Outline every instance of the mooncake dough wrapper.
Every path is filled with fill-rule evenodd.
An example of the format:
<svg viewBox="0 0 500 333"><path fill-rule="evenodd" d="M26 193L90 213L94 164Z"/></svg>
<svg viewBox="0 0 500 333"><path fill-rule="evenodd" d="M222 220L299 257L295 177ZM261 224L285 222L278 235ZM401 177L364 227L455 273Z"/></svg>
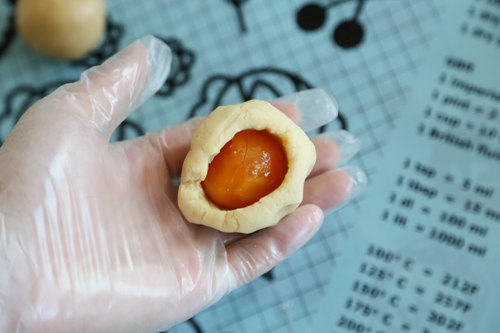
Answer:
<svg viewBox="0 0 500 333"><path fill-rule="evenodd" d="M316 153L314 145L304 131L283 113L267 102L259 100L252 100L241 104L218 107L205 119L193 133L190 150L187 155L183 164L178 195L178 205L186 220L192 223L204 225L225 232L251 233L258 230L275 225L284 217L292 212L299 206L303 199L303 191L305 179L311 171L316 161ZM226 143L232 139L235 134L245 129L266 130L280 139L286 152L288 161L288 170L280 186L272 192L249 206L232 210L221 209L217 206L206 196L201 184L206 177L210 163Z"/></svg>

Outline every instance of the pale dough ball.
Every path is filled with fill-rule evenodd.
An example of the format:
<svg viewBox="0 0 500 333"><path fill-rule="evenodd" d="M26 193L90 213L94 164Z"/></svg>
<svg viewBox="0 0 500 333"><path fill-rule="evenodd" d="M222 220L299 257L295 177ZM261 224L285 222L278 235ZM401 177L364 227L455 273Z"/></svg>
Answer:
<svg viewBox="0 0 500 333"><path fill-rule="evenodd" d="M34 49L43 54L56 58L66 60L76 60L85 56L97 46L104 36L106 23L106 8L104 0L18 0L16 7L16 29L27 44Z"/></svg>
<svg viewBox="0 0 500 333"><path fill-rule="evenodd" d="M295 210L303 200L303 190L305 180L315 163L316 159L316 153L314 145L300 127L272 105L264 101L252 100L242 104L219 107L204 120L195 131L192 138L190 150L185 159L182 171L178 196L179 207L185 218L190 222L205 225L226 232L250 233L263 228L277 224L282 218ZM230 210L224 210L213 204L205 194L201 183L207 176L209 164L225 144L232 139L235 134L246 129L265 130L279 138L287 155L288 165L288 170L280 186L270 193L251 205L241 208Z"/></svg>

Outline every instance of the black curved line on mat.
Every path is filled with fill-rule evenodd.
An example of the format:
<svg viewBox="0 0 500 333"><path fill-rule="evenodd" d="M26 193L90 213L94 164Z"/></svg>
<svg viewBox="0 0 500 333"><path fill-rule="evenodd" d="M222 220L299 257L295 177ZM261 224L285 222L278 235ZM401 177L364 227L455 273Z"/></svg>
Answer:
<svg viewBox="0 0 500 333"><path fill-rule="evenodd" d="M242 34L246 33L248 30L245 17L242 6L249 0L226 0L229 4L233 6L236 12L236 15L238 22L239 29Z"/></svg>
<svg viewBox="0 0 500 333"><path fill-rule="evenodd" d="M257 77L249 89L245 89L243 82L243 80L256 76L270 74L275 74L292 83L296 92L305 89L309 89L313 87L310 83L296 74L283 69L272 67L264 67L262 68L250 69L236 76L224 75L214 75L208 78L203 85L197 102L191 107L189 114L190 118L195 116L197 109L208 101L208 96L210 88L213 86L214 82L221 81L224 83L218 92L217 97L213 102L210 109L214 109L216 106L220 105L225 92L232 86L236 87L238 91L242 101L252 99L257 87L267 87L274 94L279 97L280 90L270 82L262 78Z"/></svg>
<svg viewBox="0 0 500 333"><path fill-rule="evenodd" d="M162 86L156 94L156 96L166 97L172 95L175 89L188 83L191 77L191 70L194 65L196 58L195 53L191 50L185 47L181 41L172 37L163 37L155 36L168 44L172 52L172 64L170 74Z"/></svg>
<svg viewBox="0 0 500 333"><path fill-rule="evenodd" d="M239 96L240 102L256 98L259 90L264 89L272 95L276 97L282 96L284 92L282 86L270 81L268 75L274 75L272 78L285 82L293 87L294 92L313 88L312 84L302 77L290 71L274 67L264 67L247 70L235 76L218 74L208 77L202 86L198 99L191 108L187 116L191 118L197 115L202 107L208 107L209 110L213 110L218 106L223 104L224 97L230 89L234 88L237 92ZM337 121L342 129L347 129L347 122L345 117L339 110ZM327 130L328 123L317 130L322 133ZM209 97L210 93L216 95L212 99Z"/></svg>
<svg viewBox="0 0 500 333"><path fill-rule="evenodd" d="M204 333L204 332L201 327L194 318L191 318L184 323L188 324L193 330L193 333ZM163 333L167 333L170 331L163 331L165 332L160 332Z"/></svg>
<svg viewBox="0 0 500 333"><path fill-rule="evenodd" d="M0 46L0 58L1 58L6 54L16 35L15 22L14 10L13 8L10 14L9 14L7 26L1 35Z"/></svg>

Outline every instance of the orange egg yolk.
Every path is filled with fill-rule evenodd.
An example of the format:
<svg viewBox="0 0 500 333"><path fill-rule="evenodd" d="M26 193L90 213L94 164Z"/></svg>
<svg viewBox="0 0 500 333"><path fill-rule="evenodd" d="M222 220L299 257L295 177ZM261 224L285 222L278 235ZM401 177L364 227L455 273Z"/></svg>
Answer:
<svg viewBox="0 0 500 333"><path fill-rule="evenodd" d="M280 140L270 133L264 130L247 129L239 132L228 142L224 146L209 165L208 172L202 186L207 196L214 204L223 209L230 210L245 207L254 203L280 186L288 169L287 155Z"/></svg>

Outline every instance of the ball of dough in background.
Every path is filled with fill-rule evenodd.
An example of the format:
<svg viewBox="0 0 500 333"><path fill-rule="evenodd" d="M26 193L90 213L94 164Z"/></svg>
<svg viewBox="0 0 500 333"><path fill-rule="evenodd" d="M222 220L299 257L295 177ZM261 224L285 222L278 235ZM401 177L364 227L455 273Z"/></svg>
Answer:
<svg viewBox="0 0 500 333"><path fill-rule="evenodd" d="M16 29L25 42L35 50L45 55L64 60L76 60L82 58L94 49L100 42L104 36L106 24L106 6L104 0L18 0L16 7Z"/></svg>

